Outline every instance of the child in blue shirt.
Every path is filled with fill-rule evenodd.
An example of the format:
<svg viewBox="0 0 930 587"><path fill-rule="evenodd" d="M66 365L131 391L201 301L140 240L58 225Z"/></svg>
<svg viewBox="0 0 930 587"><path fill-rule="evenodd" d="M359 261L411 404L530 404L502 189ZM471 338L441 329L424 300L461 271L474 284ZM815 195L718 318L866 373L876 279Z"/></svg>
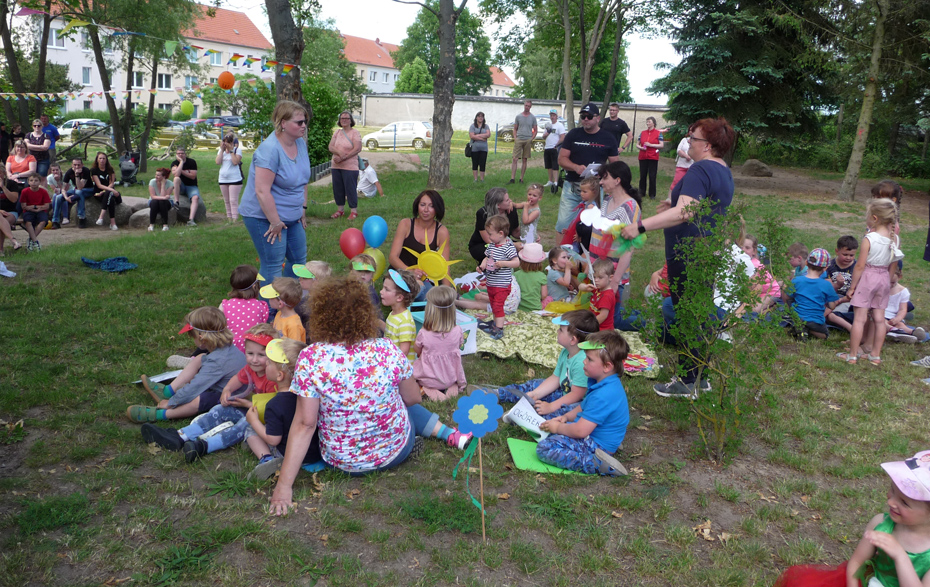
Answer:
<svg viewBox="0 0 930 587"><path fill-rule="evenodd" d="M831 282L822 278L822 274L830 264L830 255L824 248L813 249L807 259L807 265L808 269L806 275L795 277L792 281L794 292L788 296L788 302L793 304L801 322L804 324L802 334L825 340L828 336L828 330L825 323L825 313L828 307L832 309L832 303L840 299Z"/></svg>
<svg viewBox="0 0 930 587"><path fill-rule="evenodd" d="M624 438L629 421L629 411L627 398L619 376L629 351L628 343L616 330L606 330L591 335L578 346L585 352L584 372L588 377L588 390L580 405L563 415L552 417L540 425L541 429L552 434L537 444L537 455L541 461L555 466L588 474L619 476L628 474L623 466L611 455L618 450Z"/></svg>
<svg viewBox="0 0 930 587"><path fill-rule="evenodd" d="M598 332L600 327L594 314L589 310L574 310L552 319L552 323L558 325L557 342L563 348L559 355L556 367L552 375L544 379L535 379L502 388L497 392L501 401L516 403L520 399L514 391L525 393L539 414L544 416L558 411L559 416L567 411L564 407L579 403L585 395L588 387L588 379L584 372L584 363L585 353L579 349L578 345L586 340L589 335Z"/></svg>

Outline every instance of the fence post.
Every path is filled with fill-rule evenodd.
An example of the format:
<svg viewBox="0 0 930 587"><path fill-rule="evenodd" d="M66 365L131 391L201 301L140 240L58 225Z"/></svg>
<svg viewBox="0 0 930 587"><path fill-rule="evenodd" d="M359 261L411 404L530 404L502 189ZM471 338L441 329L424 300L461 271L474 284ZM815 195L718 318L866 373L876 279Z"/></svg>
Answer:
<svg viewBox="0 0 930 587"><path fill-rule="evenodd" d="M394 124L393 129L393 135L394 133L393 142L393 151L396 152L396 142L397 128L397 124Z"/></svg>
<svg viewBox="0 0 930 587"><path fill-rule="evenodd" d="M495 132L494 149L494 153L497 154L498 133L498 129L499 125L497 122L495 125Z"/></svg>

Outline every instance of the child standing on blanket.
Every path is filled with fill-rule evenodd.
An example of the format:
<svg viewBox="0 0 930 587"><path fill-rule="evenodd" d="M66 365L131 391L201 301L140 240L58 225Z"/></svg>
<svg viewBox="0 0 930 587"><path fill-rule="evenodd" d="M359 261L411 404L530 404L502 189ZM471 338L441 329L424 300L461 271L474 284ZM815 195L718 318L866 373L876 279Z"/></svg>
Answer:
<svg viewBox="0 0 930 587"><path fill-rule="evenodd" d="M235 268L230 277L231 290L228 294L229 298L221 301L220 308L226 318L228 327L234 333L233 344L245 353L245 333L256 324L267 322L269 317L268 304L259 298L259 281L263 279L256 268L250 265L240 265Z"/></svg>
<svg viewBox="0 0 930 587"><path fill-rule="evenodd" d="M629 421L628 401L619 375L629 350L627 342L617 331L612 330L593 334L577 346L585 352L584 372L588 377L588 390L580 405L563 415L551 415L539 428L552 434L537 444L537 455L542 462L559 467L584 473L614 476L627 475L626 469L611 455L618 450L624 438Z"/></svg>
<svg viewBox="0 0 930 587"><path fill-rule="evenodd" d="M616 294L610 286L610 281L614 273L615 267L611 260L603 258L593 262L593 278L594 284L579 284L579 290L593 292L590 301L590 308L595 314L600 325L600 330L614 330L614 317L616 302Z"/></svg>
<svg viewBox="0 0 930 587"><path fill-rule="evenodd" d="M923 586L930 584L930 451L922 451L903 461L882 463L882 467L891 479L886 502L889 512L875 515L865 527L864 534L848 562L833 568L805 565L789 567L776 582L776 587L839 587L866 585L870 587Z"/></svg>
<svg viewBox="0 0 930 587"><path fill-rule="evenodd" d="M525 393L540 415L552 414L569 406L576 404L582 400L588 388L588 379L584 371L584 363L585 353L579 349L579 344L585 341L589 335L598 332L600 327L593 313L588 310L573 310L551 320L558 328L556 340L562 348L553 374L544 379L535 379L519 384L512 384L498 390L500 401L515 403L520 399L514 392Z"/></svg>
<svg viewBox="0 0 930 587"><path fill-rule="evenodd" d="M306 344L306 333L303 321L295 310L301 299L301 289L298 281L292 278L278 277L272 283L261 288L260 292L263 297L267 299L270 306L277 311L273 323L274 328L283 336Z"/></svg>
<svg viewBox="0 0 930 587"><path fill-rule="evenodd" d="M426 295L427 304L425 309L423 326L416 336L414 349L418 357L413 364L414 377L421 388L422 393L432 400L443 401L454 397L464 390L467 384L461 358L460 349L464 342L463 330L456 324L455 290L448 286L442 285L430 289Z"/></svg>
<svg viewBox="0 0 930 587"><path fill-rule="evenodd" d="M413 343L416 339L416 327L409 307L420 291L420 283L412 272L404 270L400 271L389 269L380 294L381 303L392 310L386 321L385 338L391 340L407 357L412 364L417 358L417 353L412 349Z"/></svg>
<svg viewBox="0 0 930 587"><path fill-rule="evenodd" d="M509 221L505 215L495 215L488 218L485 227L490 241L486 249L486 257L478 268L487 275L487 290L494 319L494 325L486 325L483 329L492 339L499 340L504 336L505 313L504 304L511 290L511 281L514 269L520 265L515 246L508 236L510 229Z"/></svg>
<svg viewBox="0 0 930 587"><path fill-rule="evenodd" d="M577 288L577 284L573 285L572 278L571 261L567 251L560 247L555 247L549 251L548 257L549 269L547 279L547 302L542 304L543 308L547 305L549 301L557 301L568 302L572 300L574 296L572 290Z"/></svg>
<svg viewBox="0 0 930 587"><path fill-rule="evenodd" d="M199 415L187 426L179 430L161 428L150 423L143 424L141 434L146 443L155 443L165 449L183 452L186 462L190 463L206 454L233 446L245 440L252 452L260 459L271 460L270 449L261 438L256 435L245 418L246 410L254 406L250 398L276 392L276 382L268 379L266 372L267 360L267 349L275 340L277 333L271 325L264 323L253 326L245 335L246 358L247 364L224 387L219 402L206 413ZM231 426L205 439L199 437L225 422L230 422ZM292 342L302 348L303 344Z"/></svg>
<svg viewBox="0 0 930 587"><path fill-rule="evenodd" d="M547 276L543 270L546 259L546 255L540 243L527 243L518 254L519 262L519 269L512 274L521 289L521 297L518 309L528 311L537 311L542 309L544 305L541 301L548 297Z"/></svg>
<svg viewBox="0 0 930 587"><path fill-rule="evenodd" d="M513 208L523 210L520 218L521 226L520 238L523 243L527 244L539 241L539 236L537 230L540 214L540 210L539 203L543 194L543 186L538 183L531 183L527 189L527 202L513 203Z"/></svg>
<svg viewBox="0 0 930 587"><path fill-rule="evenodd" d="M246 364L245 354L232 344L233 334L227 327L225 316L217 307L201 307L187 314L184 326L178 334L190 332L196 346L207 351L190 362L170 385L154 384L143 377L143 386L158 403L156 407L137 405L127 407L127 416L131 421L140 423L171 419L188 418L208 411L219 403L221 394L225 386Z"/></svg>

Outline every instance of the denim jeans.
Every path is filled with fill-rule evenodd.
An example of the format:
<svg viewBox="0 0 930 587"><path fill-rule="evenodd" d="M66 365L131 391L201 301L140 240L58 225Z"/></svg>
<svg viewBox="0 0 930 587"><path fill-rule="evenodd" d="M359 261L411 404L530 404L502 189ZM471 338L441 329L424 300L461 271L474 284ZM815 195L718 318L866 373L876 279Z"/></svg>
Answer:
<svg viewBox="0 0 930 587"><path fill-rule="evenodd" d="M234 425L206 439L209 454L235 445L241 442L246 438L247 432L251 432L251 428L245 417L245 410L231 406L216 405L209 411L194 418L190 424L179 431L192 440L224 422L233 422Z"/></svg>
<svg viewBox="0 0 930 587"><path fill-rule="evenodd" d="M546 379L533 379L525 382L508 385L498 390L498 396L500 401L510 403L517 403L521 397L517 395L512 391L516 390L525 394L531 392ZM547 402L551 402L561 398L564 394L563 390L559 389L540 399Z"/></svg>
<svg viewBox="0 0 930 587"><path fill-rule="evenodd" d="M402 463L409 455L413 447L414 441L416 436L420 436L425 437L429 436L439 419L438 415L429 411L418 403L414 405L407 407L408 416L411 422L411 430L406 443L401 451L394 459L375 469L361 473L351 473L350 476L363 476L375 472L390 469Z"/></svg>
<svg viewBox="0 0 930 587"><path fill-rule="evenodd" d="M566 180L563 184L563 188L559 206L558 218L555 227L556 231L562 232L568 228L574 218L571 212L581 203L580 192L580 183L574 183Z"/></svg>
<svg viewBox="0 0 930 587"><path fill-rule="evenodd" d="M93 196L94 192L94 188L85 188L78 190L72 189L67 191L67 194L73 198L76 194L78 199L77 206L77 214L80 219L86 218L85 205L85 200Z"/></svg>
<svg viewBox="0 0 930 587"><path fill-rule="evenodd" d="M577 471L588 474L598 474L599 463L595 458L595 450L599 447L589 436L584 439L576 439L554 433L537 444L537 455L542 462L569 470Z"/></svg>
<svg viewBox="0 0 930 587"><path fill-rule="evenodd" d="M305 264L307 251L306 238L306 233L299 219L286 223L278 239L273 244L269 244L265 235L270 227L269 221L265 218L243 217L243 223L250 235L260 260L260 273L265 279L264 283L271 283L275 278L283 275L287 277L296 277L291 268L296 264ZM286 266L282 272L282 263L287 262Z"/></svg>
<svg viewBox="0 0 930 587"><path fill-rule="evenodd" d="M190 199L196 197L200 197L199 188L198 186L188 186L181 182L179 189L179 195L186 195Z"/></svg>
<svg viewBox="0 0 930 587"><path fill-rule="evenodd" d="M52 222L56 223L60 223L63 218L69 216L70 206L64 194L57 194L53 196L52 211Z"/></svg>

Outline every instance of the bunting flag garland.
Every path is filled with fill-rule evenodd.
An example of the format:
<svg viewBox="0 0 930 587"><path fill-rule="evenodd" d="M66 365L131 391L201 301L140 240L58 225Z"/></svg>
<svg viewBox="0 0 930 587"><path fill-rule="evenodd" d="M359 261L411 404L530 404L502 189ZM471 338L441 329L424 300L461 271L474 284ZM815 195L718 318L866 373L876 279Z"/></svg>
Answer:
<svg viewBox="0 0 930 587"><path fill-rule="evenodd" d="M235 53L228 59L227 65L230 64L234 64L238 66L238 60L246 56Z"/></svg>
<svg viewBox="0 0 930 587"><path fill-rule="evenodd" d="M278 65L278 61L266 60L264 64L261 67L261 71L264 72Z"/></svg>
<svg viewBox="0 0 930 587"><path fill-rule="evenodd" d="M211 49L208 49L204 51L203 57L207 57L213 54L217 54L221 53L220 51Z"/></svg>
<svg viewBox="0 0 930 587"><path fill-rule="evenodd" d="M74 100L81 98L102 98L109 96L114 99L125 99L134 93L137 100L144 91L156 96L160 93L158 89L120 90L77 92L40 93L0 93L0 99L8 101L13 100L40 100L44 102L69 99ZM275 82L273 78L265 78L259 79L254 78L246 80L237 80L231 90L224 90L216 84L193 85L189 91L180 86L173 89L180 95L188 94L190 99L202 99L205 93L223 91L237 95L241 87L248 87L257 92L258 83L266 84L267 88L273 90Z"/></svg>
<svg viewBox="0 0 930 587"><path fill-rule="evenodd" d="M82 26L86 26L90 24L90 22L82 20L76 19L71 19L68 23L58 34L59 36L63 36L67 34L72 28Z"/></svg>
<svg viewBox="0 0 930 587"><path fill-rule="evenodd" d="M26 16L44 14L50 14L43 11L37 10L30 8L22 7L18 12L13 15L16 16Z"/></svg>
<svg viewBox="0 0 930 587"><path fill-rule="evenodd" d="M253 63L261 61L261 58L251 57L246 57L244 61L244 65L247 67L251 65Z"/></svg>
<svg viewBox="0 0 930 587"><path fill-rule="evenodd" d="M165 49L166 55L171 56L175 51L180 42L176 41L165 41Z"/></svg>
<svg viewBox="0 0 930 587"><path fill-rule="evenodd" d="M281 76L283 77L287 75L295 66L296 65L290 64L282 64L282 72Z"/></svg>

